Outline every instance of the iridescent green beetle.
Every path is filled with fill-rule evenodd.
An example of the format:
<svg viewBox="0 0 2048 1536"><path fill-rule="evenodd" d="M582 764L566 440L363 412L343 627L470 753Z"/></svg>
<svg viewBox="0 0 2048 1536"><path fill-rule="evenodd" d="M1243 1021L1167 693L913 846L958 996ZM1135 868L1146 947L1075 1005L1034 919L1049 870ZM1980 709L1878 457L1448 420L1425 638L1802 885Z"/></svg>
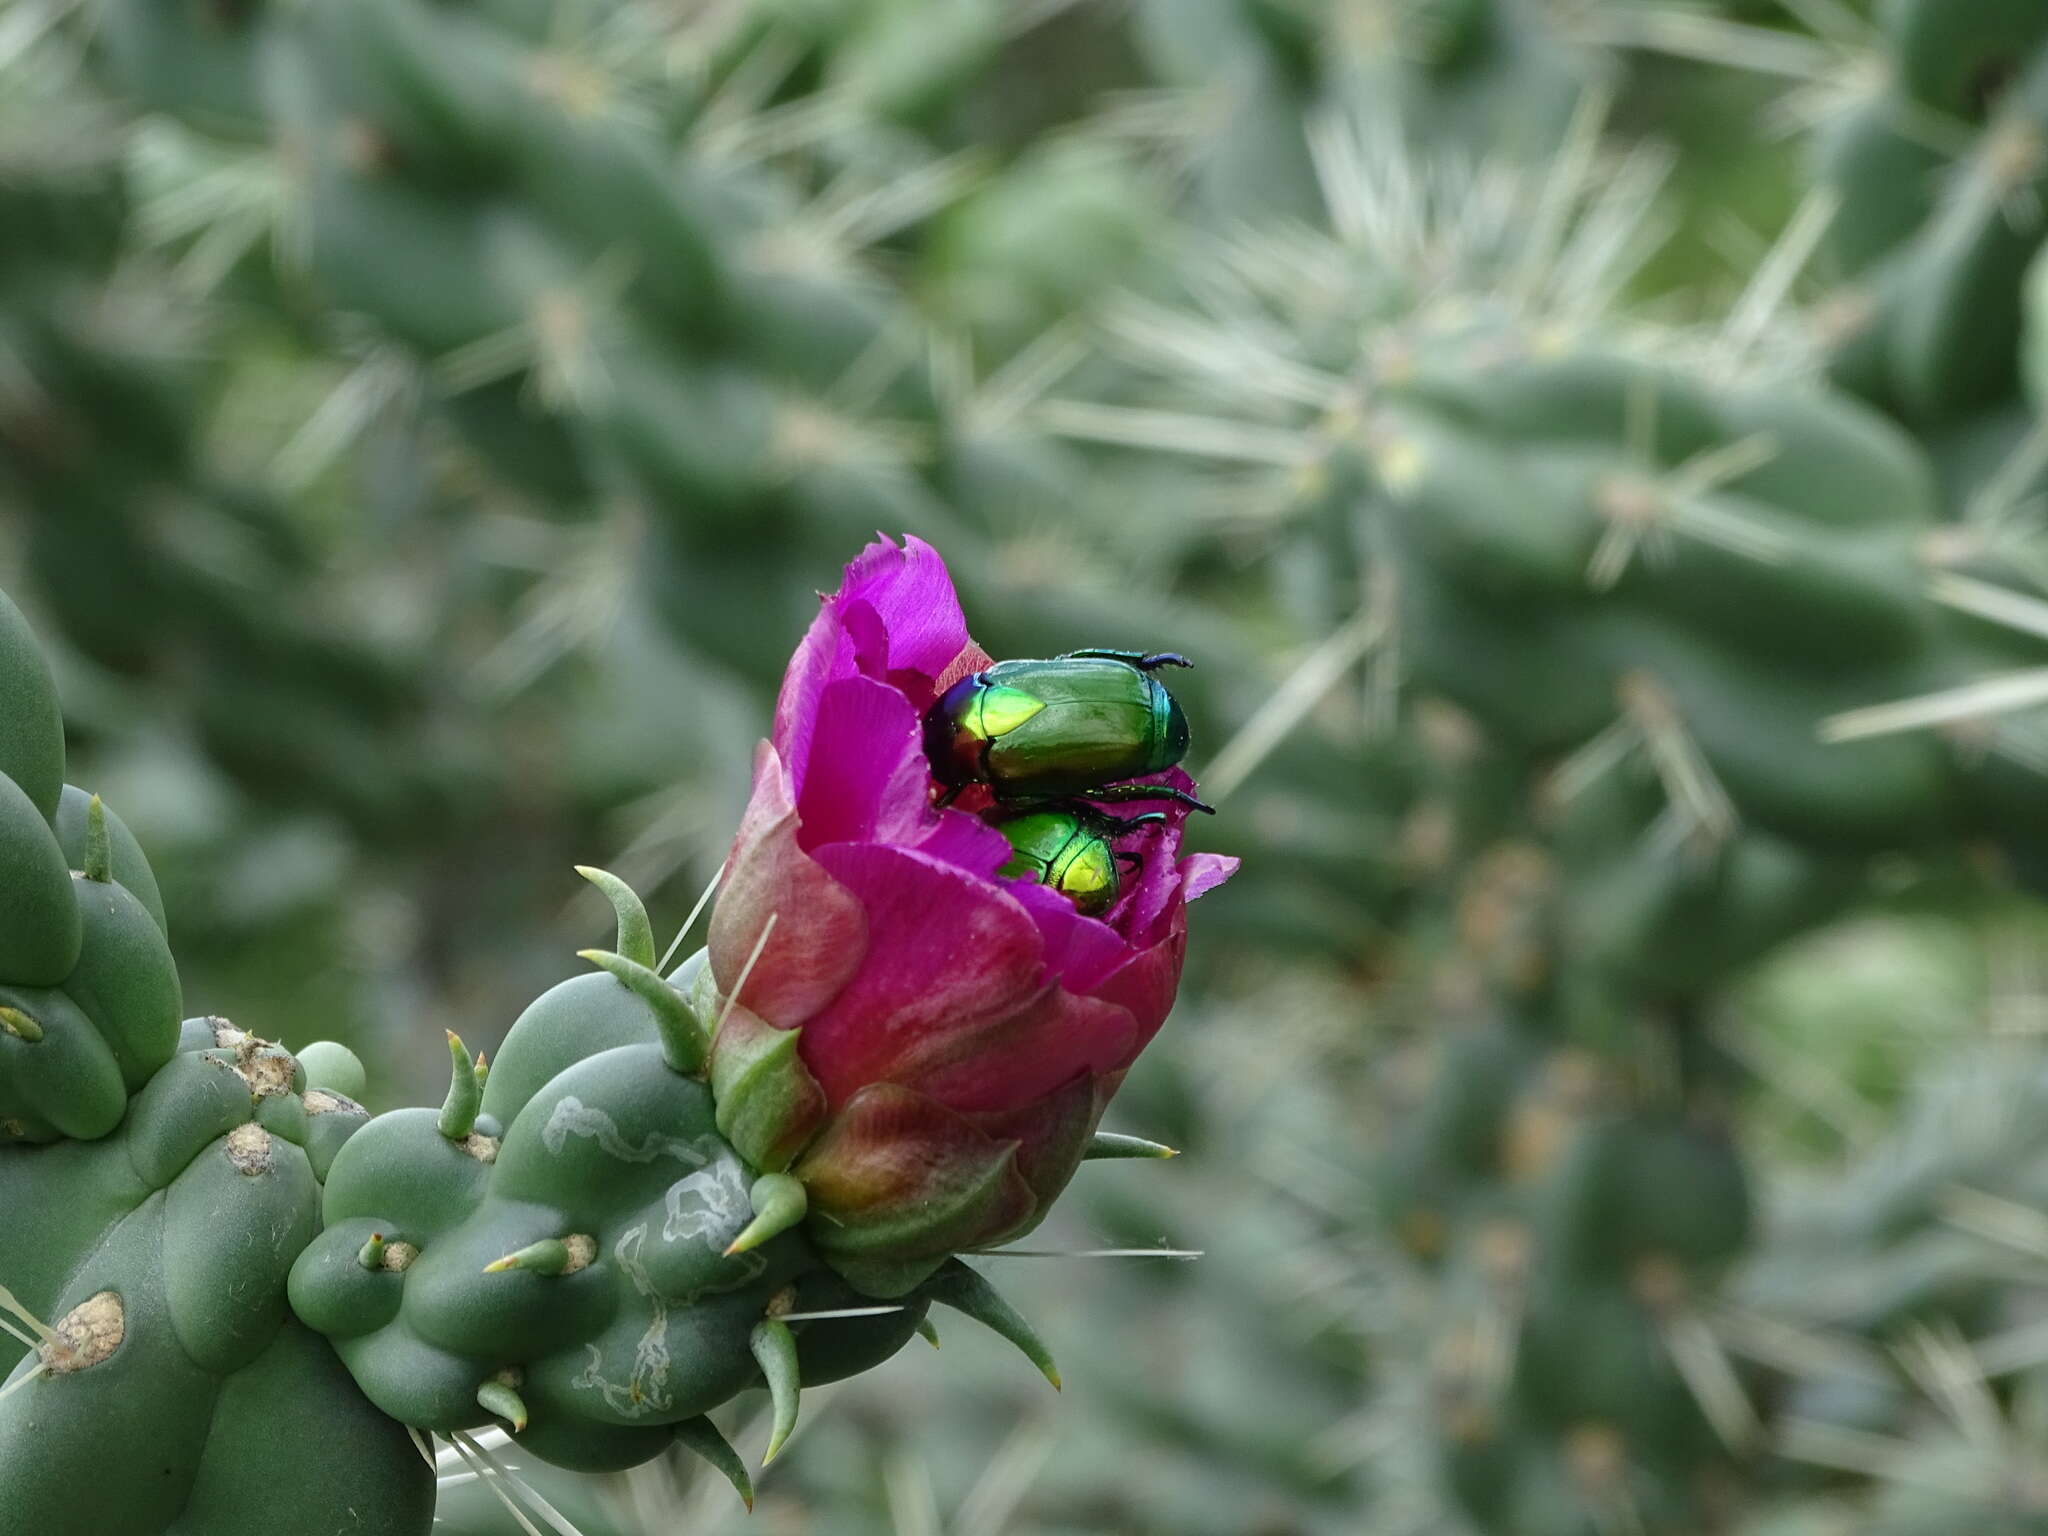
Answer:
<svg viewBox="0 0 2048 1536"><path fill-rule="evenodd" d="M1095 917L1111 909L1121 892L1121 864L1138 864L1139 854L1114 850L1111 840L1142 825L1166 820L1163 813L1153 812L1123 819L1107 816L1077 801L1058 806L1010 813L995 818L993 823L1010 842L1015 854L997 873L1002 876L1033 879L1068 896L1082 914Z"/></svg>
<svg viewBox="0 0 2048 1536"><path fill-rule="evenodd" d="M971 784L985 784L998 804L1015 805L1082 796L1101 801L1173 800L1209 810L1192 796L1171 787L1123 783L1177 764L1189 748L1186 714L1153 672L1162 667L1192 665L1180 654L1088 649L1050 658L999 662L951 686L931 708L925 719L925 743L935 777L948 788L942 804Z"/></svg>

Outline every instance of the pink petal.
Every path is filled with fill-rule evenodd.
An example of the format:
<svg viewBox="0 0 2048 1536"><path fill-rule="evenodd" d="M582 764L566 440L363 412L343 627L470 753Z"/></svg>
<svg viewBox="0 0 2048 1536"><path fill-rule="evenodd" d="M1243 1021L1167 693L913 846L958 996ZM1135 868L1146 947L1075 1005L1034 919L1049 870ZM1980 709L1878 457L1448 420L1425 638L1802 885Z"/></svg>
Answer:
<svg viewBox="0 0 2048 1536"><path fill-rule="evenodd" d="M1136 1022L1136 1040L1128 1056L1114 1065L1127 1066L1160 1028L1171 1009L1177 990L1186 946L1185 908L1175 905L1165 936L1133 956L1128 963L1092 988L1093 997L1125 1009Z"/></svg>
<svg viewBox="0 0 2048 1536"><path fill-rule="evenodd" d="M832 597L821 598L822 607L789 662L777 700L772 731L773 744L791 773L796 793L801 791L803 772L811 757L817 709L824 688L833 681L858 675L854 646L848 638Z"/></svg>
<svg viewBox="0 0 2048 1536"><path fill-rule="evenodd" d="M818 849L816 860L865 910L867 950L859 971L805 1029L801 1052L836 1107L865 1083L901 1079L902 1064L955 1036L970 1035L988 1021L1025 1005L1042 986L1042 945L1036 928L1020 905L995 884L916 852L877 844L840 843Z"/></svg>
<svg viewBox="0 0 2048 1536"><path fill-rule="evenodd" d="M907 841L922 835L929 815L929 766L923 750L918 715L901 693L881 682L856 676L827 683L818 696L810 761L798 779L799 841L807 851L827 843L851 841Z"/></svg>
<svg viewBox="0 0 2048 1536"><path fill-rule="evenodd" d="M1051 986L1013 1012L946 1035L929 1037L901 1063L898 1080L913 1082L921 1092L964 1112L997 1111L1036 1102L1079 1074L1102 1075L1128 1064L1144 1043L1138 1021L1129 1009L1106 998L1080 995Z"/></svg>
<svg viewBox="0 0 2048 1536"><path fill-rule="evenodd" d="M1181 861L1184 901L1192 902L1232 877L1238 870L1241 862L1237 857L1196 852Z"/></svg>
<svg viewBox="0 0 2048 1536"><path fill-rule="evenodd" d="M1006 884L1011 894L1030 912L1044 942L1047 976L1072 992L1090 992L1098 982L1128 961L1135 951L1108 922L1081 914L1070 898L1035 881L1018 880Z"/></svg>
<svg viewBox="0 0 2048 1536"><path fill-rule="evenodd" d="M790 783L774 747L764 742L756 754L754 791L730 855L711 920L708 941L713 976L722 993L732 993L772 916L776 923L747 980L741 1000L768 1022L782 1028L797 1027L831 1000L858 970L869 941L860 901L801 849Z"/></svg>
<svg viewBox="0 0 2048 1536"><path fill-rule="evenodd" d="M848 566L838 599L844 605L864 604L874 611L887 638L886 656L878 659L886 673L914 672L931 681L941 676L969 644L966 622L944 561L932 546L912 535L900 550L884 537L869 546Z"/></svg>

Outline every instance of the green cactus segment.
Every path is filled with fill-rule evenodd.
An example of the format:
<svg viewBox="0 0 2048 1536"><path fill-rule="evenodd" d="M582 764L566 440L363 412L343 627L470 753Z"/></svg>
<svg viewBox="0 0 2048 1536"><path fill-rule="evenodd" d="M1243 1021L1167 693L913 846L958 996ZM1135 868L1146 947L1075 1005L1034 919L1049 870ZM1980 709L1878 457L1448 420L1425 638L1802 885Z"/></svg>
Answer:
<svg viewBox="0 0 2048 1536"><path fill-rule="evenodd" d="M0 1143L106 1136L120 1122L128 1098L177 1050L182 1006L176 968L168 949L156 884L134 839L96 798L62 782L63 729L49 672L20 612L0 593L0 832Z"/></svg>
<svg viewBox="0 0 2048 1536"><path fill-rule="evenodd" d="M64 785L65 746L62 720L54 679L26 619L5 592L0 592L0 721L6 721L6 730L0 733L0 778L10 781L41 819L54 820Z"/></svg>
<svg viewBox="0 0 2048 1536"><path fill-rule="evenodd" d="M285 1276L319 1223L319 1172L368 1115L332 1090L300 1090L290 1056L219 1021L193 1021L184 1049L150 1079L115 1132L98 1139L0 1149L0 1202L10 1214L0 1237L0 1282L54 1334L34 1349L0 1336L0 1364L12 1372L0 1394L0 1534L56 1536L321 1536L344 1520L352 1531L421 1536L430 1528L435 1483L402 1430L364 1401L324 1342L288 1317Z"/></svg>
<svg viewBox="0 0 2048 1536"><path fill-rule="evenodd" d="M1835 266L1856 280L1859 292L1837 306L1848 318L1836 376L1916 422L1937 426L2011 398L2019 382L2023 278L2048 236L2041 200L2048 187L2048 12L1999 0L1903 0L1880 9L1879 28L1890 69L1871 72L1879 90L1828 128L1819 139L1817 176L1842 202L1828 240Z"/></svg>
<svg viewBox="0 0 2048 1536"><path fill-rule="evenodd" d="M1463 704L1508 746L1533 754L1567 754L1614 725L1666 764L1697 763L1694 785L1740 822L1803 846L1836 852L1930 842L1972 825L1997 835L2005 811L1973 789L1968 753L1927 731L1823 740L1820 721L1937 687L1959 660L1957 630L1926 594L1938 506L1929 472L1901 436L1852 402L1792 388L1708 385L1668 367L1612 352L1531 357L1500 337L1415 360L1388 382L1385 403L1361 434L1384 510L1385 547L1397 568L1403 665L1418 684ZM1681 812L1713 819L1713 804L1698 799Z"/></svg>
<svg viewBox="0 0 2048 1536"><path fill-rule="evenodd" d="M600 1442L645 1445L644 1429L693 1419L750 1383L758 1373L747 1339L774 1296L805 1262L793 1237L727 1258L724 1251L750 1220L749 1173L715 1131L708 1089L670 1070L657 1044L603 1050L561 1072L515 1114L488 1164L462 1152L425 1110L384 1116L342 1150L327 1185L327 1231L306 1250L292 1276L292 1305L303 1319L330 1335L367 1394L387 1413L417 1427L447 1432L489 1421L477 1392L509 1367L519 1373L530 1427L574 1426L581 1459L610 1459ZM405 1269L366 1270L358 1254L372 1231L417 1250Z"/></svg>

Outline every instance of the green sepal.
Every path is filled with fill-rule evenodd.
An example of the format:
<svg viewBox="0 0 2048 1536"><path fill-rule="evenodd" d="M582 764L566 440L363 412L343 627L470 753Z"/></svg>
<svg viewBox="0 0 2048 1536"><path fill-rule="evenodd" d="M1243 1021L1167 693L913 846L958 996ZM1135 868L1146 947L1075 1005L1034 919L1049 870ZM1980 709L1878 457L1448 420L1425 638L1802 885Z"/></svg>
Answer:
<svg viewBox="0 0 2048 1536"><path fill-rule="evenodd" d="M477 1080L473 1060L460 1038L451 1030L446 1035L451 1057L451 1083L437 1122L440 1135L452 1141L461 1141L473 1132L482 1101L482 1090Z"/></svg>
<svg viewBox="0 0 2048 1536"><path fill-rule="evenodd" d="M44 1037L44 1031L41 1025L21 1010L11 1007L0 1006L0 1031L27 1044L40 1043Z"/></svg>
<svg viewBox="0 0 2048 1536"><path fill-rule="evenodd" d="M476 1396L479 1406L507 1423L514 1435L524 1431L529 1420L525 1403L514 1386L496 1378L486 1381L479 1387Z"/></svg>
<svg viewBox="0 0 2048 1536"><path fill-rule="evenodd" d="M1013 1344L1036 1366L1056 1390L1061 1389L1061 1377L1049 1350L1025 1318L1010 1305L985 1278L957 1258L948 1260L926 1284L923 1292L931 1301L951 1308L983 1324Z"/></svg>
<svg viewBox="0 0 2048 1536"><path fill-rule="evenodd" d="M728 1257L746 1252L794 1227L804 1220L808 1210L808 1196L802 1183L787 1173L768 1173L755 1180L750 1190L750 1201L755 1217L723 1251Z"/></svg>
<svg viewBox="0 0 2048 1536"><path fill-rule="evenodd" d="M751 1479L743 1460L708 1417L700 1416L674 1425L675 1441L708 1463L729 1481L750 1512L754 1506L754 1494Z"/></svg>
<svg viewBox="0 0 2048 1536"><path fill-rule="evenodd" d="M772 1401L773 1419L770 1438L762 1459L763 1466L773 1461L794 1429L798 1418L801 1378L796 1340L789 1326L776 1318L768 1318L756 1325L750 1337L750 1348L760 1368Z"/></svg>
<svg viewBox="0 0 2048 1536"><path fill-rule="evenodd" d="M733 1005L726 1012L711 1051L711 1078L718 1128L751 1165L768 1173L787 1169L821 1127L828 1109L824 1092L798 1054L800 1031L777 1029L743 1006Z"/></svg>
<svg viewBox="0 0 2048 1536"><path fill-rule="evenodd" d="M1104 1132L1097 1132L1091 1137L1082 1154L1083 1160L1134 1159L1168 1159L1179 1155L1178 1149L1138 1137Z"/></svg>
<svg viewBox="0 0 2048 1536"><path fill-rule="evenodd" d="M919 1336L924 1339L935 1349L940 1348L940 1338L936 1326L928 1315L919 1321L916 1330Z"/></svg>
<svg viewBox="0 0 2048 1536"><path fill-rule="evenodd" d="M614 952L592 949L579 951L579 957L604 970L648 1004L654 1016L664 1058L671 1069L687 1076L701 1075L709 1048L707 1032L680 994L653 969Z"/></svg>
<svg viewBox="0 0 2048 1536"><path fill-rule="evenodd" d="M617 934L614 948L616 953L638 965L651 969L656 966L658 957L652 928L643 903L627 883L602 868L575 865L575 872L593 885L607 897L616 912Z"/></svg>

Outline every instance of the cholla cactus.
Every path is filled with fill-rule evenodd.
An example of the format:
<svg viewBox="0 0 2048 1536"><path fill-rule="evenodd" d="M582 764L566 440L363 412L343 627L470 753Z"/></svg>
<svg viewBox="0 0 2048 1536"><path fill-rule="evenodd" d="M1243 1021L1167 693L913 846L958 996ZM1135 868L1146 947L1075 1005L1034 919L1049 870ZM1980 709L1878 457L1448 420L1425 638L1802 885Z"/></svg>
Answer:
<svg viewBox="0 0 2048 1536"><path fill-rule="evenodd" d="M1017 870L1001 812L943 806L924 737L938 698L991 663L973 643L937 552L917 541L868 549L798 649L706 951L664 977L640 900L611 875L586 870L617 907L617 949L586 952L599 970L546 993L514 1024L494 1073L449 1035L453 1072L444 1106L366 1117L336 1086L360 1090L361 1069L338 1047L307 1051L323 1084L289 1053L210 1019L128 1101L119 1082L0 1078L59 1131L88 1104L93 1153L23 1151L0 1166L0 1189L39 1214L12 1229L0 1257L42 1339L5 1389L23 1426L0 1459L9 1517L62 1530L296 1529L331 1525L344 1483L374 1530L421 1529L430 1488L404 1432L439 1434L480 1455L467 1431L501 1421L521 1448L578 1470L625 1468L679 1441L709 1456L751 1498L743 1465L703 1415L750 1386L766 1385L775 1405L771 1458L795 1425L800 1389L876 1365L921 1329L933 1302L965 1311L1015 1341L1057 1386L1058 1371L1030 1328L957 1253L995 1245L1033 1225L1086 1156L1160 1155L1163 1147L1095 1133L1109 1095L1171 1006L1185 942L1184 904L1229 875L1235 861L1177 853L1193 783L1174 769L1061 797L1077 810L1089 794L1166 806L1098 836L1140 870L1102 916L1084 915L1065 888ZM9 609L7 690L41 731L10 764L52 799L57 716L33 641ZM271 1415L299 1502L280 1516L191 1405L195 1392L218 1394L217 1437ZM76 940L35 926L72 909L67 884L17 880L32 979L56 980ZM154 1450L81 1496L97 1418L117 1404ZM95 1039L44 1008L47 1027L15 1022L9 1050L55 1053ZM1125 678L1140 697L1168 698L1137 666L1104 656L1080 665ZM94 811L89 868L106 866L107 820ZM33 877L39 845L29 837L7 868Z"/></svg>

